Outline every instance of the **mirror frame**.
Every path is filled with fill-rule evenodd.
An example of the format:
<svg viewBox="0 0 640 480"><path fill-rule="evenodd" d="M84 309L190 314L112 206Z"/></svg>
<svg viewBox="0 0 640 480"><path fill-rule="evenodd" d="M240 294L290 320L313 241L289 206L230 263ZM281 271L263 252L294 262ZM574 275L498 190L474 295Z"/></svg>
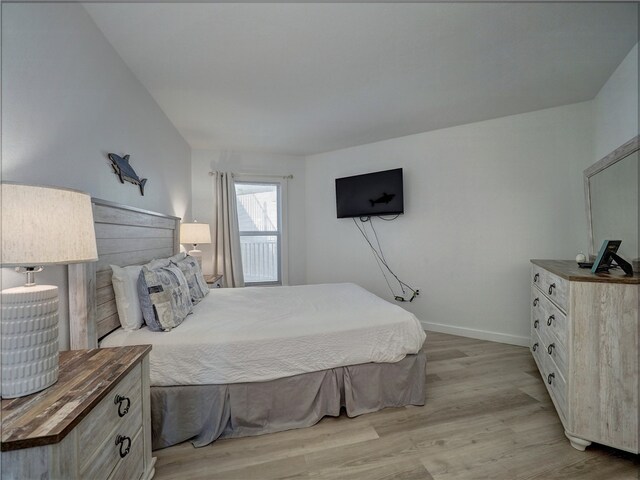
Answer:
<svg viewBox="0 0 640 480"><path fill-rule="evenodd" d="M639 142L640 136L636 136L588 168L584 170L584 184L586 207L590 260L594 259L596 255L598 247L594 246L593 241L593 230L590 191L590 185L589 181L591 177L611 166L632 154L640 149Z"/></svg>

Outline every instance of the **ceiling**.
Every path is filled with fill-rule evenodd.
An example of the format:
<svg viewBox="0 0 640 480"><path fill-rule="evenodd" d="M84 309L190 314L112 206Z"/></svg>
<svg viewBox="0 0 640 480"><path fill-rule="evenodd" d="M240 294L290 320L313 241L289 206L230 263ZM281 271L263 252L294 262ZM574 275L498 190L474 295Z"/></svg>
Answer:
<svg viewBox="0 0 640 480"><path fill-rule="evenodd" d="M104 3L84 6L114 48L194 149L229 149L299 155L318 153L441 128L592 99L638 39L636 4L565 3L407 4L195 4Z"/></svg>

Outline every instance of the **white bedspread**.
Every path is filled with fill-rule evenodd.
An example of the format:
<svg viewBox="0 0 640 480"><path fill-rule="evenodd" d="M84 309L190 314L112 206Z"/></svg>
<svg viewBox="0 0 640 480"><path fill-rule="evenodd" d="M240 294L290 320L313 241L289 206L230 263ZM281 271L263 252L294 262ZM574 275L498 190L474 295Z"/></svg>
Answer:
<svg viewBox="0 0 640 480"><path fill-rule="evenodd" d="M128 333L120 328L102 340L101 347L141 344L153 344L150 356L151 385L158 386L236 383L265 381L342 366L372 362L396 362L419 351L426 336L418 320L413 314L374 295L354 284L323 284L317 285L264 288L213 289L185 320L183 324L169 332L151 332L146 327Z"/></svg>

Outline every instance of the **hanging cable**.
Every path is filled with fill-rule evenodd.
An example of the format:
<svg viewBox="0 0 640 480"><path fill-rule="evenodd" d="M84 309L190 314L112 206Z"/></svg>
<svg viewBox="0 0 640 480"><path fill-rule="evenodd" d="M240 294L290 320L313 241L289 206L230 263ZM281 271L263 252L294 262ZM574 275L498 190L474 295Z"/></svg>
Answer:
<svg viewBox="0 0 640 480"><path fill-rule="evenodd" d="M388 287L390 291L391 295L395 297L395 293L392 288L387 277L383 268L382 269L381 261L378 257L377 253L368 238L364 230L364 226L361 228L357 223L356 219L353 218L354 225L358 228L363 237L367 242L372 250L374 254L374 258ZM369 219L367 217L361 217L360 220L363 224ZM363 218L367 218L365 221Z"/></svg>
<svg viewBox="0 0 640 480"><path fill-rule="evenodd" d="M363 226L359 226L355 218L352 219L354 223L369 246L372 252L385 281L389 288L391 293L396 301L407 301L412 302L419 294L419 290L413 288L401 280L393 271L388 264L385 257L376 231L372 221L371 217L360 217L359 219ZM395 278L402 292L402 295L396 295L391 286L382 266ZM375 237L378 248L377 250L366 233L365 222L369 222ZM405 287L412 292L412 297L408 300L404 297L406 294Z"/></svg>

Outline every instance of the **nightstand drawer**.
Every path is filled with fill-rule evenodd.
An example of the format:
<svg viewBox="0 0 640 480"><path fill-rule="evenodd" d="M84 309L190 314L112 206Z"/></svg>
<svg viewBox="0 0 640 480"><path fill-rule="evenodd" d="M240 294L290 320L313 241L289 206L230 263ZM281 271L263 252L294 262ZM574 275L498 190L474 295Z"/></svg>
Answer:
<svg viewBox="0 0 640 480"><path fill-rule="evenodd" d="M125 457L121 459L112 473L108 480L131 480L138 479L141 477L143 470L143 446L142 429L140 429L132 439L129 453Z"/></svg>
<svg viewBox="0 0 640 480"><path fill-rule="evenodd" d="M100 480L107 479L118 466L119 462L130 456L133 458L138 447L137 443L142 443L142 436L135 437L142 428L142 411L139 403L130 410L131 417L118 423L112 431L101 437L103 441L89 459L88 463L84 465L81 462L80 477L93 480ZM136 438L139 438L137 442L133 443Z"/></svg>
<svg viewBox="0 0 640 480"><path fill-rule="evenodd" d="M83 470L85 465L95 454L96 450L108 435L119 425L124 422L133 422L137 424L141 422L140 406L141 400L141 365L136 365L121 382L116 385L112 390L94 409L91 414L81 422L78 428L79 444L83 447L79 453L79 462ZM118 396L119 402L114 401Z"/></svg>
<svg viewBox="0 0 640 480"><path fill-rule="evenodd" d="M93 480L106 479L114 469L120 460L120 449L124 450L128 447L132 450L131 440L142 426L141 391L141 366L137 365L112 390L98 405L87 418L82 421L78 428L78 435L79 443L82 447L79 452L80 478L89 478ZM124 445L115 442L118 436L122 437Z"/></svg>

